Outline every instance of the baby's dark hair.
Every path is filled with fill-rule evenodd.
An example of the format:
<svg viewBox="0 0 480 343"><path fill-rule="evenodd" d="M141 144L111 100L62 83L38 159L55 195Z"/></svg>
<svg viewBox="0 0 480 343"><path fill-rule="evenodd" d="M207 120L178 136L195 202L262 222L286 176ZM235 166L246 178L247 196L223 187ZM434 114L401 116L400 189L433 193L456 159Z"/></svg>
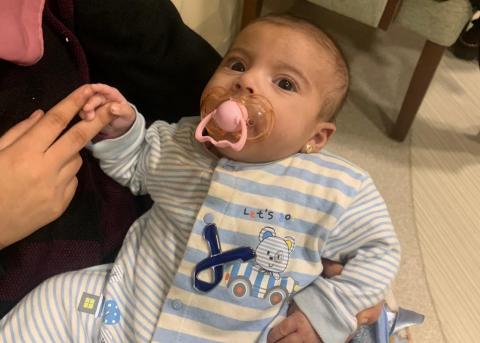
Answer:
<svg viewBox="0 0 480 343"><path fill-rule="evenodd" d="M326 93L326 98L322 108L319 114L320 118L326 121L335 121L336 116L344 104L348 91L350 78L348 65L342 51L335 41L326 33L321 29L312 23L304 19L288 14L282 14L280 15L269 15L255 19L248 25L260 22L265 22L274 24L287 26L301 31L311 37L332 57L330 62L334 68L334 79Z"/></svg>

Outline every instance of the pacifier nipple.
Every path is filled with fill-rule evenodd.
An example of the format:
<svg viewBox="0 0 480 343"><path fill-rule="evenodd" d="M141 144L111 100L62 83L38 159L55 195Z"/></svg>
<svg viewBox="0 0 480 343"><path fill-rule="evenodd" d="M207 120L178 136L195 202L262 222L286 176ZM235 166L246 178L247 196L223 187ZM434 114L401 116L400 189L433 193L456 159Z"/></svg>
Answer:
<svg viewBox="0 0 480 343"><path fill-rule="evenodd" d="M218 126L218 127L227 132L235 132L241 130L241 121L244 120L242 110L240 106L236 102L231 100L227 100L220 105L217 109L213 115L213 119Z"/></svg>
<svg viewBox="0 0 480 343"><path fill-rule="evenodd" d="M195 134L196 139L201 142L209 142L218 147L223 148L229 147L236 151L240 151L245 144L247 137L247 133L246 120L248 116L247 109L240 103L232 100L228 100L221 103L218 108L204 116L197 128ZM203 132L205 128L214 137L219 137L224 139L217 140L209 136L203 136Z"/></svg>

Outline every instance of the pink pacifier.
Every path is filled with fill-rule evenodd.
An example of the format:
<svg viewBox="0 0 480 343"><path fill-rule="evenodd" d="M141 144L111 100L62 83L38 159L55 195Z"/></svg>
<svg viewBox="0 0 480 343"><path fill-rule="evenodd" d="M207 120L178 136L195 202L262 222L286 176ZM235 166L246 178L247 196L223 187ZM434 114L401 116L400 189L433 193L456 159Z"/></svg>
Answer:
<svg viewBox="0 0 480 343"><path fill-rule="evenodd" d="M201 121L197 127L195 134L195 138L201 142L209 142L218 147L222 148L229 147L236 151L240 151L244 146L246 141L253 142L258 141L269 135L273 127L274 119L273 109L269 102L264 97L257 95L230 96L226 90L222 88L215 88L211 91L203 96L201 102ZM209 135L203 135L205 128Z"/></svg>

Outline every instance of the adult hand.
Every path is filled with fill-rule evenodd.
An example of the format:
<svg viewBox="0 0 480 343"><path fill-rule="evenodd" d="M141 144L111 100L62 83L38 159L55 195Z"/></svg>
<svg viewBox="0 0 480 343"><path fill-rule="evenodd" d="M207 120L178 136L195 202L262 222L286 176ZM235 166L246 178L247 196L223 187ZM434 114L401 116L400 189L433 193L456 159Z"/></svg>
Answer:
<svg viewBox="0 0 480 343"><path fill-rule="evenodd" d="M37 229L58 218L64 211L73 197L78 183L76 175L82 163L79 151L106 125L111 121L111 114L106 110L97 112L96 118L91 121L81 121L64 133L61 133L94 92L90 85L79 87L45 114L40 110L35 111L29 118L19 123L4 134L0 139L0 249L13 243L27 236Z"/></svg>
<svg viewBox="0 0 480 343"><path fill-rule="evenodd" d="M295 303L292 303L287 314L287 318L272 328L268 335L267 340L268 343L298 343L302 342L307 343L322 343L321 339L303 312L298 307ZM375 306L364 310L357 314L357 322L361 325L368 325L373 323L379 318L383 305L383 301ZM328 278L340 275L343 269L343 264L326 259L322 259L323 269L322 276Z"/></svg>
<svg viewBox="0 0 480 343"><path fill-rule="evenodd" d="M91 86L95 93L87 102L79 113L81 118L87 120L91 120L95 118L95 114L98 109L103 110L106 104L108 104L110 112L114 115L112 121L102 129L100 133L96 138L97 141L103 139L110 139L118 137L126 133L131 127L135 121L136 117L136 112L121 93L116 88L103 84L92 84Z"/></svg>
<svg viewBox="0 0 480 343"><path fill-rule="evenodd" d="M295 303L292 303L288 309L287 318L271 329L267 337L267 343L322 343L322 341L303 312L298 307Z"/></svg>

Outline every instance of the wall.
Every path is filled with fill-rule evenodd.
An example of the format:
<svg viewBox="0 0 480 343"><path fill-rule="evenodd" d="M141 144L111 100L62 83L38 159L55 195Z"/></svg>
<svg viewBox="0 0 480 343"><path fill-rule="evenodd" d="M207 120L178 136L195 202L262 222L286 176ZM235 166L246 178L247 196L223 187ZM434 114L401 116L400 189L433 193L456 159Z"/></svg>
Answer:
<svg viewBox="0 0 480 343"><path fill-rule="evenodd" d="M231 40L239 30L240 26L243 4L243 0L172 0L172 1L180 13L185 23L192 29L204 38L222 55L226 52L230 44ZM274 12L283 12L293 5L296 0L265 0L264 2L262 14Z"/></svg>
<svg viewBox="0 0 480 343"><path fill-rule="evenodd" d="M203 37L222 55L226 52L230 44L231 37L238 31L241 17L241 13L243 4L243 0L171 0L179 11L185 23L192 29Z"/></svg>

